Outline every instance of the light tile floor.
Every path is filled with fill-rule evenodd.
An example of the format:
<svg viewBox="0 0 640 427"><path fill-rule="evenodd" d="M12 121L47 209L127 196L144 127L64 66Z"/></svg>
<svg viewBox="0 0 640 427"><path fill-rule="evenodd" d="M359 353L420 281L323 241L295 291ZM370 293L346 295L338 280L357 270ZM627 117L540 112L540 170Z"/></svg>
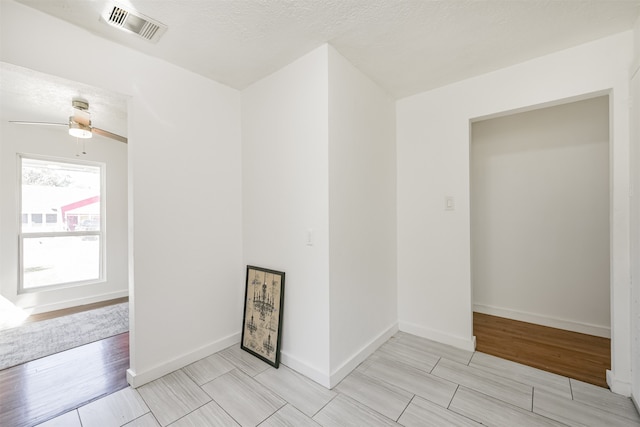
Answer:
<svg viewBox="0 0 640 427"><path fill-rule="evenodd" d="M136 389L127 388L49 421L40 426L88 427L235 426L303 427L308 426L478 426L482 424L493 426L640 426L640 417L631 400L599 387L480 353L467 352L400 332L394 336L332 390L327 390L283 365L277 370L233 346Z"/></svg>

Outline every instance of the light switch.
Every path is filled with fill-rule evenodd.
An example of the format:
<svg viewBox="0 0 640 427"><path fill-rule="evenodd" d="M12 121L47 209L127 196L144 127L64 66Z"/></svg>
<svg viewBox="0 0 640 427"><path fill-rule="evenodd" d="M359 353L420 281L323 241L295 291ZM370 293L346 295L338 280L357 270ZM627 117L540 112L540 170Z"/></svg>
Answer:
<svg viewBox="0 0 640 427"><path fill-rule="evenodd" d="M445 196L445 210L450 211L456 210L455 209L455 202L454 197L450 196Z"/></svg>
<svg viewBox="0 0 640 427"><path fill-rule="evenodd" d="M313 246L313 229L308 229L307 232L307 240L306 245L309 246Z"/></svg>

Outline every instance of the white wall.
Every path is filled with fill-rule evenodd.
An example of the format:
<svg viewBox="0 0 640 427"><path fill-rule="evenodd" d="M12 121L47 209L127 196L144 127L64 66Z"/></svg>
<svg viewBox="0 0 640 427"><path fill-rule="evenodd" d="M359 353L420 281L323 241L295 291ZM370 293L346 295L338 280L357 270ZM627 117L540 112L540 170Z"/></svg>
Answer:
<svg viewBox="0 0 640 427"><path fill-rule="evenodd" d="M396 265L394 103L389 96L326 44L243 91L243 211L245 263L285 271L286 277L282 345L282 362L329 388L335 385L396 330Z"/></svg>
<svg viewBox="0 0 640 427"><path fill-rule="evenodd" d="M611 242L612 369L608 376L610 387L617 392L629 395L631 382L630 312L629 195L629 70L632 54L632 32L625 32L401 100L397 104L398 204L398 298L400 329L469 349L473 348L470 258L469 155L470 121L509 111L556 103L597 93L611 92L610 211ZM455 211L445 211L443 199L447 195L455 197Z"/></svg>
<svg viewBox="0 0 640 427"><path fill-rule="evenodd" d="M0 60L129 95L129 191L131 334L131 367L128 379L137 386L239 340L244 274L242 251L245 243L245 261L287 271L282 361L305 368L308 376L325 376L330 370L329 329L328 82L326 46L248 89L243 122L243 152L240 148L240 93L220 84L113 43L11 1L1 1L0 6ZM612 93L612 207L612 302L613 368L609 380L615 390L630 391L629 228L629 156L628 75L632 37L628 32L402 100L397 104L398 224L398 307L401 329L465 347L472 348L469 204L469 119L610 89ZM456 196L456 211L443 211L443 196ZM207 222L185 217L185 207ZM308 228L313 230L313 246L306 246ZM82 51L87 61L76 61L76 51ZM39 28L25 38L24 28ZM275 124L268 117L289 122ZM262 177L276 186L259 183Z"/></svg>
<svg viewBox="0 0 640 427"><path fill-rule="evenodd" d="M640 409L640 18L638 18L634 28L634 50L635 54L633 64L630 70L631 80L630 89L631 103L632 107L630 113L632 155L631 160L632 184L631 228L632 292L632 357L632 396L638 409Z"/></svg>
<svg viewBox="0 0 640 427"><path fill-rule="evenodd" d="M605 337L610 337L609 267L609 98L605 96L472 123L471 162L471 264L474 311Z"/></svg>
<svg viewBox="0 0 640 427"><path fill-rule="evenodd" d="M128 373L129 381L138 386L239 340L244 270L242 266L241 205L240 96L239 92L177 67L97 37L85 31L11 1L1 1L0 60L132 96L129 106L129 274L131 313L131 368ZM25 27L39 29L24 38ZM76 52L82 52L85 61L77 61Z"/></svg>
<svg viewBox="0 0 640 427"><path fill-rule="evenodd" d="M242 94L243 230L244 263L286 272L281 357L282 362L324 385L328 387L329 357L329 228L328 191L328 96L327 47L326 44L244 90ZM308 230L312 230L312 246L307 245Z"/></svg>
<svg viewBox="0 0 640 427"><path fill-rule="evenodd" d="M128 295L127 180L127 145L98 137L93 138L86 143L87 154L80 156L80 160L104 162L106 171L105 192L107 227L105 231L106 245L105 261L106 260L105 281L85 286L77 286L18 294L18 242L19 224L17 219L18 211L19 174L17 157L18 153L44 155L73 161L77 159L75 139L70 138L65 128L59 128L12 125L8 123L0 123L0 229L3 237L0 241L0 294L18 307L26 308L33 313L69 307Z"/></svg>
<svg viewBox="0 0 640 427"><path fill-rule="evenodd" d="M374 350L397 331L396 240L396 208L395 101L331 47L329 47L329 188L330 336L332 385L336 384Z"/></svg>

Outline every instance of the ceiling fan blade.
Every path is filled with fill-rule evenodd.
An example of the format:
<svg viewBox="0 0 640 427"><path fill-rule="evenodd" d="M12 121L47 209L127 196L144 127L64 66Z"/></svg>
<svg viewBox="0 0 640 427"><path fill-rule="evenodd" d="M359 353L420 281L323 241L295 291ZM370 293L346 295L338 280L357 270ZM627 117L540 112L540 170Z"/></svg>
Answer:
<svg viewBox="0 0 640 427"><path fill-rule="evenodd" d="M9 121L9 123L24 125L35 125L56 126L68 126L68 123L63 123L43 122L22 121Z"/></svg>
<svg viewBox="0 0 640 427"><path fill-rule="evenodd" d="M125 143L129 142L127 138L120 135L115 134L105 130L93 127L92 129L92 133L99 135L116 140Z"/></svg>

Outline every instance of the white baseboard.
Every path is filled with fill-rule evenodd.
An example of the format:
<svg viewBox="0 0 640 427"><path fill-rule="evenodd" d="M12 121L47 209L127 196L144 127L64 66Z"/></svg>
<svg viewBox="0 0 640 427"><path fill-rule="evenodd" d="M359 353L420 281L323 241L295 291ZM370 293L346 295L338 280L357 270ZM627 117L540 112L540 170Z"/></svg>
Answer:
<svg viewBox="0 0 640 427"><path fill-rule="evenodd" d="M401 321L399 324L399 330L411 334L445 344L468 351L475 351L476 342L474 336L467 338L460 337L445 333L445 332L435 330L411 323Z"/></svg>
<svg viewBox="0 0 640 427"><path fill-rule="evenodd" d="M610 390L614 393L629 397L631 396L631 392L632 388L629 382L622 381L616 378L614 374L611 370L606 370L606 381L608 385Z"/></svg>
<svg viewBox="0 0 640 427"><path fill-rule="evenodd" d="M112 292L95 296L87 297L48 304L25 308L25 310L30 310L30 314L38 314L58 310L84 305L130 296L128 290L124 290L122 291Z"/></svg>
<svg viewBox="0 0 640 427"><path fill-rule="evenodd" d="M389 339L399 330L398 323L395 322L385 330L358 351L333 371L330 377L330 384L329 388L335 387L361 363L377 350L377 349Z"/></svg>
<svg viewBox="0 0 640 427"><path fill-rule="evenodd" d="M581 322L558 318L532 313L480 304L474 304L473 309L475 312L526 322L590 335L607 338L611 337L610 327L595 325Z"/></svg>
<svg viewBox="0 0 640 427"><path fill-rule="evenodd" d="M223 338L219 340L204 346L147 370L142 372L137 372L132 369L127 369L127 381L132 387L136 388L170 373L199 360L240 342L241 333L239 332Z"/></svg>
<svg viewBox="0 0 640 427"><path fill-rule="evenodd" d="M385 342L398 331L398 324L394 323L350 357L329 375L321 370L310 365L300 360L285 352L281 352L281 363L328 389L332 389Z"/></svg>
<svg viewBox="0 0 640 427"><path fill-rule="evenodd" d="M282 364L286 366L326 388L330 388L330 376L319 369L310 365L309 364L298 359L286 352L281 351L280 360Z"/></svg>

